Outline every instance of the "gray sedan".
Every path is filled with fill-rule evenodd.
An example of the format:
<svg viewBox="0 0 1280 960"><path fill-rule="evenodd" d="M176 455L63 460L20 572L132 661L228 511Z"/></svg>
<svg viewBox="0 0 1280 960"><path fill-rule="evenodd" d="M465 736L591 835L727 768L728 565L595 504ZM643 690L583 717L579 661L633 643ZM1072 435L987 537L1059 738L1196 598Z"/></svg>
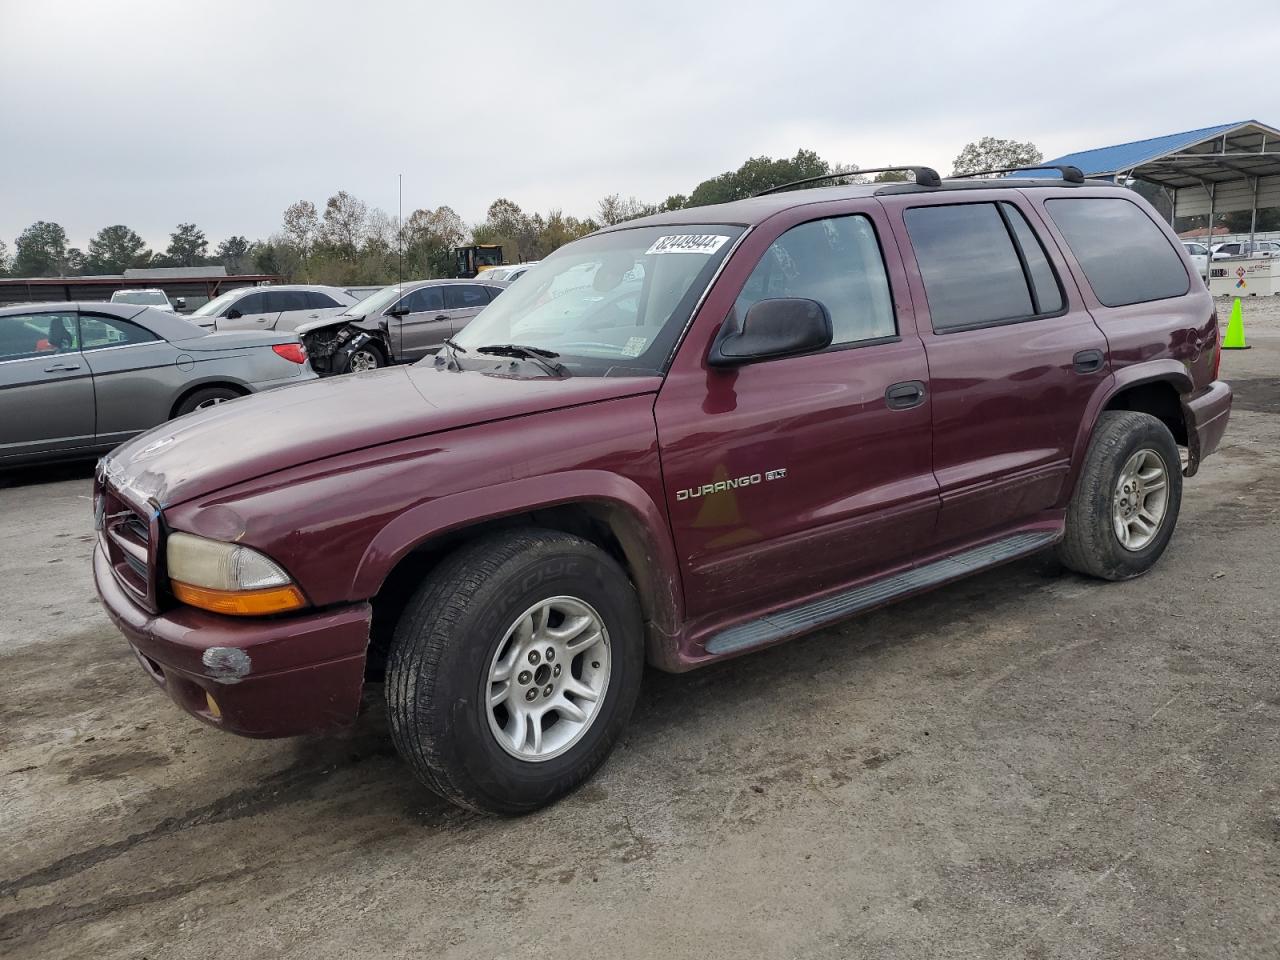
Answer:
<svg viewBox="0 0 1280 960"><path fill-rule="evenodd" d="M168 419L247 394L312 379L316 376L296 335L290 333L252 332L212 333L176 316L147 307L121 303L42 303L0 309L0 468L38 461L94 456Z"/></svg>

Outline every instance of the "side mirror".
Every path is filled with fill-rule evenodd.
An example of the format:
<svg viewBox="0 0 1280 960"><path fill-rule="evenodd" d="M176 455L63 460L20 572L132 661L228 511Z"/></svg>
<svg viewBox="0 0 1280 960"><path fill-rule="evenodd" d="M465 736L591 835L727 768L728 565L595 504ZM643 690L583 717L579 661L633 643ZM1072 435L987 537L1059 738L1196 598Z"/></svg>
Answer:
<svg viewBox="0 0 1280 960"><path fill-rule="evenodd" d="M244 315L238 309L232 308L225 313L225 318L234 320L242 317Z"/></svg>
<svg viewBox="0 0 1280 960"><path fill-rule="evenodd" d="M726 367L798 355L825 349L833 340L833 329L829 313L822 303L810 299L790 298L757 301L749 310L740 325L733 314L726 320L712 346L708 362L713 367Z"/></svg>
<svg viewBox="0 0 1280 960"><path fill-rule="evenodd" d="M397 305L386 310L384 315L392 317L402 317L408 315L410 312L408 308L401 305Z"/></svg>
<svg viewBox="0 0 1280 960"><path fill-rule="evenodd" d="M185 298L179 297L173 301L174 308L180 310L185 310L187 305Z"/></svg>

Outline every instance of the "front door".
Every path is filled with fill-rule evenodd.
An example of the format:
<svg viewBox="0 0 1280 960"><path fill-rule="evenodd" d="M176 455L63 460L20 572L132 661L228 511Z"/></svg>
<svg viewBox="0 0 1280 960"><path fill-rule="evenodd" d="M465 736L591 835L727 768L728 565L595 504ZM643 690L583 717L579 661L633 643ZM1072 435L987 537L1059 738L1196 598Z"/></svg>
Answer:
<svg viewBox="0 0 1280 960"><path fill-rule="evenodd" d="M278 294L261 291L256 291L247 294L229 306L216 321L216 330L252 330L273 329L280 314L278 303L269 301L278 299Z"/></svg>
<svg viewBox="0 0 1280 960"><path fill-rule="evenodd" d="M850 213L801 222L803 207L766 235L760 227L733 257L722 283L749 270L731 307L740 316L761 299L799 297L820 301L831 315L835 341L825 352L722 369L706 366L706 351L723 315L699 315L704 324L690 332L654 407L672 529L683 567L687 614L693 618L748 611L821 592L907 561L930 541L938 508L930 460L931 428L927 359L915 330L901 266L888 236L880 209L872 202Z"/></svg>
<svg viewBox="0 0 1280 960"><path fill-rule="evenodd" d="M79 348L75 311L32 312L0 316L0 462L30 456L64 452L94 445L95 418L93 380Z"/></svg>
<svg viewBox="0 0 1280 960"><path fill-rule="evenodd" d="M1108 370L1108 342L1085 307L1055 244L1041 240L1046 235L1035 212L1014 200L960 203L944 195L900 201L895 223L906 257L930 371L933 399L934 467L942 500L937 533L938 546L975 539L1030 519L1060 503L1078 431L1089 402Z"/></svg>
<svg viewBox="0 0 1280 960"><path fill-rule="evenodd" d="M429 285L412 290L402 298L395 307L409 311L401 316L391 316L389 335L392 340L392 348L402 362L413 362L438 349L452 331L442 291L442 285Z"/></svg>

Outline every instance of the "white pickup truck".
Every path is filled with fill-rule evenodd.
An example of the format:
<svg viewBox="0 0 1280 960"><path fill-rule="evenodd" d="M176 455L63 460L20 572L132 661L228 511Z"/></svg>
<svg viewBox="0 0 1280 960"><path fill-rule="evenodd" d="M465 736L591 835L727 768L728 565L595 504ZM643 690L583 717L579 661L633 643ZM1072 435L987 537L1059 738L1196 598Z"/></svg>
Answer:
<svg viewBox="0 0 1280 960"><path fill-rule="evenodd" d="M176 313L178 309L185 308L185 298L177 298L176 303L170 301L165 291L157 288L147 288L145 289L119 290L113 292L110 302L115 303L123 303L146 306L169 313Z"/></svg>

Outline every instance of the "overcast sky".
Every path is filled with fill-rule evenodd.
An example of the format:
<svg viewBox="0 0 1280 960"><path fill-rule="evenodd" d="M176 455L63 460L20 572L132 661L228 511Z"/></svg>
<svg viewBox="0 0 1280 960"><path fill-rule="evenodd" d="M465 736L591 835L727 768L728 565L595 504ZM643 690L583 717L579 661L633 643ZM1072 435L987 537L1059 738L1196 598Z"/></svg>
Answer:
<svg viewBox="0 0 1280 960"><path fill-rule="evenodd" d="M0 237L9 243L33 220L57 220L80 248L100 226L125 222L161 250L176 222L195 221L214 243L234 233L260 239L277 230L284 206L303 197L318 204L340 188L395 214L397 173L404 174L404 210L448 204L473 223L499 195L532 210L592 215L601 196L615 192L656 202L757 155L785 156L807 147L829 160L869 166L911 162L933 164L945 173L965 142L987 135L1035 141L1046 156L1247 118L1280 124L1275 66L1280 20L1217 11L1201 2L1058 4L997 0L979 4L912 2L647 2L395 3L376 0L0 0Z"/></svg>

